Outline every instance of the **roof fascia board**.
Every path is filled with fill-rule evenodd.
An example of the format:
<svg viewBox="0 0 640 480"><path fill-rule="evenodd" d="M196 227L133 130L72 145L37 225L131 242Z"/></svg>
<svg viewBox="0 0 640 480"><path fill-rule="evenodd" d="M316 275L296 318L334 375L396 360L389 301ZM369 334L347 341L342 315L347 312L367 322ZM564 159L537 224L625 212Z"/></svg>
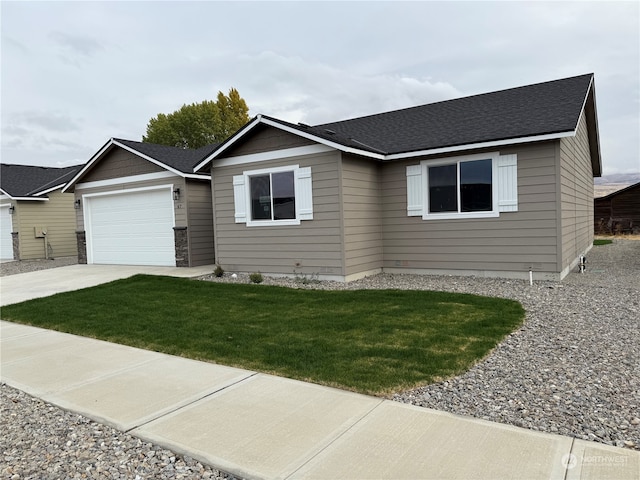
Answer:
<svg viewBox="0 0 640 480"><path fill-rule="evenodd" d="M223 167L239 165L250 163L256 163L265 161L310 155L335 151L335 149L324 145L320 145L316 144L302 147L295 147L286 149L274 150L232 157L223 158L215 162L215 167Z"/></svg>
<svg viewBox="0 0 640 480"><path fill-rule="evenodd" d="M79 183L75 186L78 189L95 188L112 186L145 181L150 181L169 178L174 178L178 176L169 171L162 171L164 172L159 172L147 174L134 175L122 177Z"/></svg>
<svg viewBox="0 0 640 480"><path fill-rule="evenodd" d="M47 201L50 199L46 197L37 198L39 197L21 196L13 196L1 189L0 188L0 192L1 192L3 196L2 200L6 199L20 201Z"/></svg>
<svg viewBox="0 0 640 480"><path fill-rule="evenodd" d="M194 172L197 172L204 167L209 163L221 153L225 151L234 144L238 141L247 133L255 127L255 126L261 122L262 116L258 115L242 129L235 134L224 144L220 148L216 149L210 154L206 157L198 164L194 168Z"/></svg>
<svg viewBox="0 0 640 480"><path fill-rule="evenodd" d="M20 201L49 201L49 198L45 197L9 197L13 200Z"/></svg>
<svg viewBox="0 0 640 480"><path fill-rule="evenodd" d="M340 150L346 153L351 153L376 159L382 160L386 159L386 155L346 146L342 144L330 141L309 133L303 132L297 129L293 128L263 118L262 123L282 130L287 132L322 144L335 149Z"/></svg>
<svg viewBox="0 0 640 480"><path fill-rule="evenodd" d="M152 163L173 173L184 178L185 174L184 173L176 169L137 150L133 148L114 140L113 143L118 146Z"/></svg>
<svg viewBox="0 0 640 480"><path fill-rule="evenodd" d="M273 127L300 137L308 139L334 149L349 153L381 160L385 159L385 155L381 154L346 146L338 143L329 141L312 134L306 133L301 131L263 117L258 114L255 119L233 137L228 142L208 156L194 168L196 172L204 167L237 142L260 123Z"/></svg>
<svg viewBox="0 0 640 480"><path fill-rule="evenodd" d="M484 148L491 148L495 147L550 140L573 136L575 135L575 130L571 131L550 134L526 137L521 137L512 139L484 142L447 147L388 155L383 159L388 161L393 160L412 158L420 156L424 156Z"/></svg>
<svg viewBox="0 0 640 480"><path fill-rule="evenodd" d="M211 180L211 175L199 174L182 174L181 176L188 179L194 179L207 180Z"/></svg>
<svg viewBox="0 0 640 480"><path fill-rule="evenodd" d="M585 95L581 109L581 112L577 120L576 126L575 127L576 132L577 130L581 119L583 114L584 114L589 95L592 89L593 85L593 79L594 81L593 74L590 79L590 82Z"/></svg>
<svg viewBox="0 0 640 480"><path fill-rule="evenodd" d="M56 190L61 189L67 184L65 183L63 183L56 186L42 191L38 191L33 194L35 196L44 195L52 192Z"/></svg>
<svg viewBox="0 0 640 480"><path fill-rule="evenodd" d="M106 142L100 150L94 154L91 158L75 176L69 181L63 189L61 193L66 193L68 189L74 185L86 172L90 168L91 168L96 161L101 158L104 153L114 144L114 139L112 138Z"/></svg>
<svg viewBox="0 0 640 480"><path fill-rule="evenodd" d="M601 153L599 129L594 82L594 79L592 75L590 86L585 101L586 103L590 96L592 105L590 109L591 115L587 116L587 129L593 131L593 138L589 135L589 146L592 157L592 165L594 176L602 176L602 160ZM587 112L587 105L583 106L583 112ZM593 156L595 156L597 160L594 164L593 160Z"/></svg>

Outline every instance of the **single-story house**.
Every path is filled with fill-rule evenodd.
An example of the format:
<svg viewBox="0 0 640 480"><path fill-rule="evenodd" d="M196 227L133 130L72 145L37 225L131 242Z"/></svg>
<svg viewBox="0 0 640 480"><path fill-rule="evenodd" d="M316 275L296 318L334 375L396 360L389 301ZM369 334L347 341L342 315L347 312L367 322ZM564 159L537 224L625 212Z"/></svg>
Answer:
<svg viewBox="0 0 640 480"><path fill-rule="evenodd" d="M207 173L194 173L194 166L214 150L215 145L193 150L111 138L76 174L65 187L64 192L74 192L78 207L76 211L78 258L80 263L179 266L189 267L214 263L213 222L211 191L211 176Z"/></svg>
<svg viewBox="0 0 640 480"><path fill-rule="evenodd" d="M640 183L635 184L594 200L594 222L596 233L631 233L640 229Z"/></svg>
<svg viewBox="0 0 640 480"><path fill-rule="evenodd" d="M591 248L593 237L593 176L601 176L601 160L593 74L579 76L314 126L294 124L261 114L195 164L195 171L210 176L213 200L213 238L210 242L217 263L228 271L283 275L304 274L347 282L377 272L470 275L523 278L560 279L578 264L579 257Z"/></svg>
<svg viewBox="0 0 640 480"><path fill-rule="evenodd" d="M80 166L75 166L60 168L28 165L0 164L0 258L4 260L23 260L72 256L77 255L75 229L74 195L62 193L63 188Z"/></svg>

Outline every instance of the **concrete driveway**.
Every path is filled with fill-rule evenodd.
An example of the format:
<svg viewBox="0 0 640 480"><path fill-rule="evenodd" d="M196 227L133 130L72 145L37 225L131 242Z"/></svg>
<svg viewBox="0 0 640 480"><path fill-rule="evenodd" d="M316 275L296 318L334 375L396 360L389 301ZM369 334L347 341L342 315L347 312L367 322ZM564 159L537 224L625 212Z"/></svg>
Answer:
<svg viewBox="0 0 640 480"><path fill-rule="evenodd" d="M215 265L187 268L147 266L99 265L71 265L62 267L0 277L0 306L2 306L51 295L58 293L86 288L139 274L162 275L188 278L195 277L211 273L214 269Z"/></svg>

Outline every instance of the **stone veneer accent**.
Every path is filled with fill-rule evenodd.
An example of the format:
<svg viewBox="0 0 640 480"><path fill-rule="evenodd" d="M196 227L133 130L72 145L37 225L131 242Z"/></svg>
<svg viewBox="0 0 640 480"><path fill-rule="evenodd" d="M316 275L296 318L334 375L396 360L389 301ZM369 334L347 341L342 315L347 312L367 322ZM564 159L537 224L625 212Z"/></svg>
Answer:
<svg viewBox="0 0 640 480"><path fill-rule="evenodd" d="M76 231L77 244L78 256L78 264L87 264L86 236L86 231Z"/></svg>
<svg viewBox="0 0 640 480"><path fill-rule="evenodd" d="M13 232L11 233L12 237L13 259L16 260L20 260L20 249L19 232Z"/></svg>
<svg viewBox="0 0 640 480"><path fill-rule="evenodd" d="M189 267L189 255L188 242L187 227L174 227L175 256L176 266L179 267Z"/></svg>

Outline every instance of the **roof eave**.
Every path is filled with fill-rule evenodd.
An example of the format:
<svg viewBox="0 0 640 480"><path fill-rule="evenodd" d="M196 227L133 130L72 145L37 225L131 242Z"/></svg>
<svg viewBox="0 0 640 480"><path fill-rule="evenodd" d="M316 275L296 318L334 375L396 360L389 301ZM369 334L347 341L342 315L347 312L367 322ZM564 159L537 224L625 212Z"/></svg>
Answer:
<svg viewBox="0 0 640 480"><path fill-rule="evenodd" d="M49 197L29 197L19 196L13 197L9 196L11 200L20 201L49 201Z"/></svg>
<svg viewBox="0 0 640 480"><path fill-rule="evenodd" d="M479 149L488 148L499 146L515 145L525 143L545 141L558 139L575 135L575 130L560 132L549 134L504 139L486 142L481 142L444 147L391 154L386 156L384 160L388 161L440 154Z"/></svg>
<svg viewBox="0 0 640 480"><path fill-rule="evenodd" d="M600 144L599 131L595 93L594 77L592 76L591 80L585 100L583 110L586 115L589 147L592 165L593 177L602 177L602 164Z"/></svg>
<svg viewBox="0 0 640 480"><path fill-rule="evenodd" d="M65 187L66 183L63 183L53 187L40 191L35 191L33 194L34 196L45 195L49 193L53 192L59 189L61 189Z"/></svg>

